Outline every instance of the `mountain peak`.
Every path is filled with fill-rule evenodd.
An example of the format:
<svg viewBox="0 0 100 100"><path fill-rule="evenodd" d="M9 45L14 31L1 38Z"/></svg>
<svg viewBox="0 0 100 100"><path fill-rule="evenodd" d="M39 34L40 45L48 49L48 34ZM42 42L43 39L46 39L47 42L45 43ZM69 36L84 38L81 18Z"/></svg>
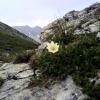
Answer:
<svg viewBox="0 0 100 100"><path fill-rule="evenodd" d="M33 38L34 39L39 42L40 42L39 38L42 31L42 28L39 26L31 27L27 25L23 25L25 26L14 26L15 29L23 33L29 37Z"/></svg>

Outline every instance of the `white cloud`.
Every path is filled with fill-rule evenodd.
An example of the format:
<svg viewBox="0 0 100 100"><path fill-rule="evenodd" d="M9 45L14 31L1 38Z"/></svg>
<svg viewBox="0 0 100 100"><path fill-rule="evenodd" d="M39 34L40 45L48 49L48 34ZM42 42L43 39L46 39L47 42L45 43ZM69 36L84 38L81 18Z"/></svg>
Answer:
<svg viewBox="0 0 100 100"><path fill-rule="evenodd" d="M3 18L0 18L0 21L5 22L9 19L6 17Z"/></svg>
<svg viewBox="0 0 100 100"><path fill-rule="evenodd" d="M36 19L38 20L26 21L16 21L12 23L5 23L12 26L21 26L28 25L32 27L37 26L44 27L45 26L54 20L55 19L48 19L50 20L46 19Z"/></svg>
<svg viewBox="0 0 100 100"><path fill-rule="evenodd" d="M79 10L84 8L88 6L87 5L97 2L99 2L100 0L59 0L59 2L56 0L0 0L0 13L1 11L0 18L1 18L0 21L1 21L11 26L19 26L28 25L33 27L37 25L43 27L50 23L55 19L57 18L55 16L61 17L67 12L74 9ZM51 17L55 17L56 18L51 18ZM82 5L81 3L82 1Z"/></svg>
<svg viewBox="0 0 100 100"><path fill-rule="evenodd" d="M36 20L34 21L20 21L13 24L10 26L19 26L28 25L32 27L35 26L41 26L42 27L49 23L47 20L42 21L44 20Z"/></svg>
<svg viewBox="0 0 100 100"><path fill-rule="evenodd" d="M32 27L37 26L44 27L45 26L54 20L55 19L40 19L29 21L15 20L10 20L7 18L1 18L0 21L11 26L21 26L28 25Z"/></svg>

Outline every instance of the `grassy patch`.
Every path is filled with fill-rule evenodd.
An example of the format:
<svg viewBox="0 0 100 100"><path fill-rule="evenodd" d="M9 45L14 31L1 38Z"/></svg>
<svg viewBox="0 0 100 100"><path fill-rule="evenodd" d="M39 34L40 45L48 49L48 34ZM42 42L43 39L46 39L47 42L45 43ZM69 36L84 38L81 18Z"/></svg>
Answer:
<svg viewBox="0 0 100 100"><path fill-rule="evenodd" d="M30 59L32 55L33 57L34 51L35 50L28 50L26 51L25 51L17 55L13 63L16 63L14 64L19 63L27 63Z"/></svg>

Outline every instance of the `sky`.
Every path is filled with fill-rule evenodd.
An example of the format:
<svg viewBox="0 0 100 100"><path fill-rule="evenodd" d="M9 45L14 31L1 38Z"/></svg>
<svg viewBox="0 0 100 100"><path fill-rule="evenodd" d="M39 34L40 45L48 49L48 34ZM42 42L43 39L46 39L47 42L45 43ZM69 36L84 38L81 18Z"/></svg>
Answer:
<svg viewBox="0 0 100 100"><path fill-rule="evenodd" d="M63 16L68 12L72 10L80 10L84 9L84 8L89 6L94 3L99 2L100 0L0 0L0 21L7 24L11 26L19 26L28 25L32 27L37 26L45 27L43 26L45 26L54 20Z"/></svg>

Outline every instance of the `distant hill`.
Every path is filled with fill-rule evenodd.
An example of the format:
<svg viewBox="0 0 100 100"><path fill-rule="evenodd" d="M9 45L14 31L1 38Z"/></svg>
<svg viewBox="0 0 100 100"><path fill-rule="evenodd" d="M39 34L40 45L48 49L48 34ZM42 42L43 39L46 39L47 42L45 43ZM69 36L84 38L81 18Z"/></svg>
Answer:
<svg viewBox="0 0 100 100"><path fill-rule="evenodd" d="M14 26L15 29L19 31L32 38L39 42L40 41L39 38L41 33L43 29L40 27L39 26L31 27L27 25L23 26Z"/></svg>
<svg viewBox="0 0 100 100"><path fill-rule="evenodd" d="M0 62L2 60L6 60L4 59L8 57L11 58L13 57L11 56L17 55L15 54L20 53L25 50L32 49L36 48L38 44L37 42L25 35L16 30L9 26L1 22L0 23Z"/></svg>

